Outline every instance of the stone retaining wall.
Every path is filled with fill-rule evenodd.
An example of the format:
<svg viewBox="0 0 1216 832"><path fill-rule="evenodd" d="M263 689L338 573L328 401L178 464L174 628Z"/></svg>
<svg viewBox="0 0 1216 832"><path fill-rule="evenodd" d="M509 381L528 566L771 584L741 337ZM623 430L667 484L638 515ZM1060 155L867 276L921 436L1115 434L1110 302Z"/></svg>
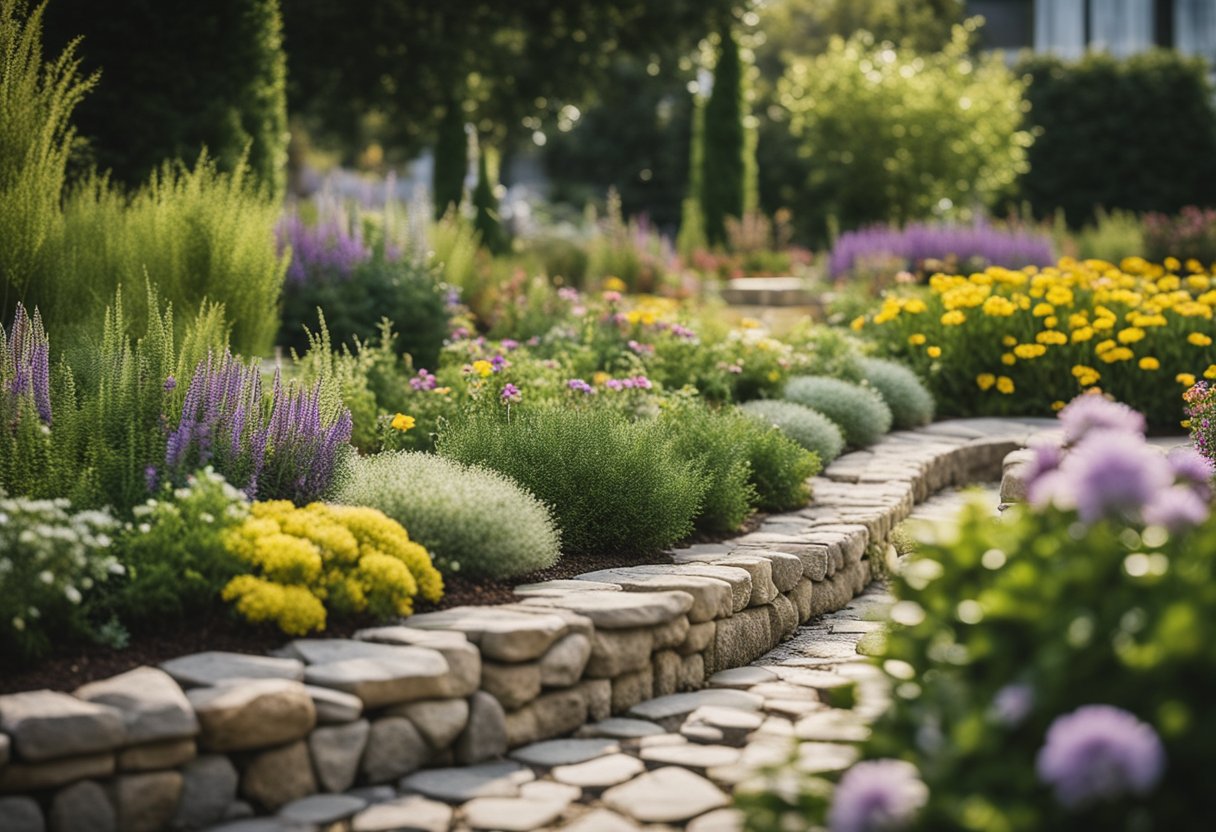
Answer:
<svg viewBox="0 0 1216 832"><path fill-rule="evenodd" d="M202 652L85 685L71 695L43 690L0 697L0 831L194 829L268 810L315 793L338 793L400 781L421 768L477 763L538 740L567 734L613 714L642 714L645 700L698 689L715 672L748 664L794 633L801 622L845 606L871 581L870 554L917 503L944 487L999 478L1003 459L1049 421L965 420L889 435L877 446L841 457L814 480L815 502L804 510L768 517L759 530L727 542L697 545L671 552L671 564L600 570L568 580L520 586L518 603L492 607L464 607L413 616L400 625L363 630L350 639L298 639L269 656Z"/></svg>

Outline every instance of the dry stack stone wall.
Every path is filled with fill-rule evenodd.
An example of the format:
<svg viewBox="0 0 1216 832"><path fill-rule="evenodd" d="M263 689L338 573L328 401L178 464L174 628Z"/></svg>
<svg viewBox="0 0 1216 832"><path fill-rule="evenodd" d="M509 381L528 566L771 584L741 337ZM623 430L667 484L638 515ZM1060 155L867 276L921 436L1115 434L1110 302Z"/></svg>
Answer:
<svg viewBox="0 0 1216 832"><path fill-rule="evenodd" d="M412 616L402 624L363 630L350 639L297 639L270 656L209 652L182 657L83 686L71 694L39 690L0 697L0 832L199 829L230 819L271 812L313 794L351 794L351 815L363 805L357 793L394 783L407 788L420 769L465 766L501 757L509 749L572 733L585 723L624 713L662 721L642 703L699 688L714 673L748 664L794 633L802 622L846 606L872 580L870 555L919 501L948 486L1000 477L1002 460L1046 424L1035 420L964 420L891 435L870 449L841 457L814 480L814 503L801 511L767 517L759 531L719 544L704 544L673 551L670 564L608 569L516 589L520 602L495 607L464 607Z"/></svg>

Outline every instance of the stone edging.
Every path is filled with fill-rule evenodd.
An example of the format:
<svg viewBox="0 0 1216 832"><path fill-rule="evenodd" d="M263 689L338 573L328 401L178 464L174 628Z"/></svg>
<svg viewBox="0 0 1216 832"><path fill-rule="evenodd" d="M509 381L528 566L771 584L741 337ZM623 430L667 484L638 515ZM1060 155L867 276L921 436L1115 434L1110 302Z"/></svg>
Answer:
<svg viewBox="0 0 1216 832"><path fill-rule="evenodd" d="M700 689L709 675L755 661L813 617L843 608L871 582L869 554L918 503L942 488L1000 477L1005 456L1054 423L1048 420L957 420L889 435L872 448L842 456L813 481L815 501L803 510L768 517L758 531L723 543L697 545L671 552L672 564L611 569L518 588L522 602L492 607L465 607L413 616L403 625L363 630L352 639L298 639L268 657L220 653L195 654L85 685L73 695L39 691L0 696L0 832L52 829L191 829L280 807L306 796L396 782L423 768L471 764L499 757L511 748L571 733L587 722L622 713L659 722L690 710L680 693Z"/></svg>

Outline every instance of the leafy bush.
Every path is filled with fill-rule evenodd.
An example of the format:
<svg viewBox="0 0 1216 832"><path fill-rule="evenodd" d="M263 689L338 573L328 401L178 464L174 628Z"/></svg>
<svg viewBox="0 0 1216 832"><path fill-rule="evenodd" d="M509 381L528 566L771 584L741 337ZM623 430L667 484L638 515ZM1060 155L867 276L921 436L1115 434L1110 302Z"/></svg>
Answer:
<svg viewBox="0 0 1216 832"><path fill-rule="evenodd" d="M475 578L512 578L552 566L560 556L558 532L547 507L509 478L489 469L471 467L429 454L394 452L351 459L332 497L340 503L374 507L407 527L416 540L427 548L441 572L467 574Z"/></svg>
<svg viewBox="0 0 1216 832"><path fill-rule="evenodd" d="M1127 258L1137 256L1147 251L1145 239L1146 228L1139 215L1131 211L1116 209L1100 209L1095 212L1094 220L1075 231L1069 231L1066 216L1062 210L1055 212L1054 233L1060 253L1080 259L1098 259L1118 263ZM1153 250L1151 259L1159 260L1167 256L1168 252L1158 254Z"/></svg>
<svg viewBox="0 0 1216 832"><path fill-rule="evenodd" d="M1030 506L993 523L989 506L974 504L962 515L957 532L923 545L903 563L893 589L898 599L881 664L893 677L894 703L863 750L866 758L899 757L914 764L928 787L927 803L910 829L1002 828L1011 831L1085 829L1193 829L1207 804L1204 764L1216 739L1216 713L1208 706L1216 692L1216 522L1210 515L1212 469L1191 451L1167 457L1146 444L1136 429L1145 423L1136 413L1087 395L1061 415L1072 446L1064 455L1044 448L1029 480Z"/></svg>
<svg viewBox="0 0 1216 832"><path fill-rule="evenodd" d="M132 508L133 522L127 524L114 549L125 570L125 578L112 580L97 605L116 616L126 626L154 626L168 619L186 620L215 608L226 581L242 570L240 563L229 553L225 540L225 532L245 520L249 512L245 495L208 467L188 477L184 485L178 489L163 488L158 496Z"/></svg>
<svg viewBox="0 0 1216 832"><path fill-rule="evenodd" d="M826 416L839 426L850 447L864 447L874 443L890 430L893 418L891 410L879 394L872 390L841 380L819 376L799 376L790 379L785 388L784 396L787 400L810 407Z"/></svg>
<svg viewBox="0 0 1216 832"><path fill-rule="evenodd" d="M878 391L892 412L894 428L902 430L922 426L932 421L935 408L933 397L915 373L902 364L889 360L871 358L862 360L862 368L867 382Z"/></svg>
<svg viewBox="0 0 1216 832"><path fill-rule="evenodd" d="M253 572L234 577L221 592L225 601L234 602L236 611L253 623L272 621L286 634L300 635L325 629L328 611L346 615L368 612L380 620L411 614L417 594L434 603L443 595L443 581L424 548L411 540L402 526L375 509L314 503L300 509L286 501L254 502L249 519L227 532L224 539L231 553Z"/></svg>
<svg viewBox="0 0 1216 832"><path fill-rule="evenodd" d="M966 271L993 265L1015 268L1031 265L1045 266L1053 262L1052 243L1046 235L1019 229L1008 230L978 222L969 226L910 223L901 228L879 225L843 233L834 242L830 260L830 272L835 279L853 274L855 268L878 259L893 259L901 261L901 269L915 272L940 270L944 264Z"/></svg>
<svg viewBox="0 0 1216 832"><path fill-rule="evenodd" d="M1050 414L1078 393L1095 386L1142 411L1154 425L1175 426L1182 417L1181 391L1203 376L1216 377L1211 345L1216 338L1216 293L1212 276L1196 263L1186 270L1176 260L1160 266L1132 257L1117 266L1101 261L1077 261L1065 257L1053 268L1015 271L993 268L968 276L939 274L930 281L929 292L912 291L889 295L875 311L854 321L853 328L874 339L884 354L909 364L929 386L944 415Z"/></svg>
<svg viewBox="0 0 1216 832"><path fill-rule="evenodd" d="M775 426L804 448L815 453L824 465L829 463L842 454L845 443L844 436L839 427L824 415L811 408L791 401L769 400L755 400L741 405L742 412L764 424Z"/></svg>
<svg viewBox="0 0 1216 832"><path fill-rule="evenodd" d="M1026 79L1027 125L1036 138L1027 155L1029 168L1020 181L1020 192L1038 217L1047 217L1061 207L1074 227L1090 219L1096 207L1174 213L1187 204L1206 204L1211 198L1207 184L1216 180L1216 113L1204 60L1172 50L1157 50L1121 59L1093 50L1075 62L1041 54L1032 55L1017 66L1017 73ZM1186 130L1174 129L1177 124L1187 124Z"/></svg>
<svg viewBox="0 0 1216 832"><path fill-rule="evenodd" d="M119 526L107 511L71 512L71 504L67 499L45 500L10 498L0 488L0 653L28 660L46 652L56 637L85 635L90 632L81 604L87 592L123 570L111 550L111 538Z"/></svg>
<svg viewBox="0 0 1216 832"><path fill-rule="evenodd" d="M758 508L767 511L785 511L803 507L811 497L808 480L821 470L819 457L799 444L776 427L762 424L741 416L739 428L745 435L746 451L751 467L751 481L759 497Z"/></svg>
<svg viewBox="0 0 1216 832"><path fill-rule="evenodd" d="M926 54L876 41L865 31L846 41L833 38L825 54L793 60L778 85L779 105L785 109L805 163L803 178L790 178L780 198L815 240L824 238L830 215L847 228L892 220L900 222L943 215L966 218L971 206L995 203L1011 193L1018 174L1025 169L1025 150L1031 135L1018 129L1022 118L1022 84L996 55L978 58L969 53L970 31L956 26L953 39L941 52Z"/></svg>
<svg viewBox="0 0 1216 832"><path fill-rule="evenodd" d="M707 487L699 480L695 466L681 459L665 438L660 424L631 422L619 414L604 409L582 410L547 409L537 412L522 412L506 421L492 415L458 421L439 435L439 453L468 464L481 464L508 475L553 508L566 551L573 553L645 553L661 549L689 535Z"/></svg>
<svg viewBox="0 0 1216 832"><path fill-rule="evenodd" d="M1216 208L1199 208L1195 206L1187 206L1176 216L1169 216L1157 213L1148 214L1144 219L1143 232L1145 251L1150 258L1156 261L1163 261L1168 258L1176 258L1182 260L1195 260L1210 267L1216 263Z"/></svg>
<svg viewBox="0 0 1216 832"><path fill-rule="evenodd" d="M1197 450L1212 462L1216 464L1216 387L1207 381L1199 381L1183 395L1187 405L1187 412L1191 438ZM1211 374L1216 378L1216 371Z"/></svg>
<svg viewBox="0 0 1216 832"><path fill-rule="evenodd" d="M671 406L660 417L672 447L680 457L696 465L700 477L706 488L695 522L697 528L709 532L726 533L738 529L757 505L760 496L752 482L747 426L733 410L711 411L699 402L689 402Z"/></svg>

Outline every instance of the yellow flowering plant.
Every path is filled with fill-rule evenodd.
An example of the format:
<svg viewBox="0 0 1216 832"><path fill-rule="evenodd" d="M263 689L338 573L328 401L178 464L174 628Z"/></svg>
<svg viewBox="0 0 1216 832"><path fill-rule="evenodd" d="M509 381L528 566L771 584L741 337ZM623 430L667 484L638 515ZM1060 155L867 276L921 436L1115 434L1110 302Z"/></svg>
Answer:
<svg viewBox="0 0 1216 832"><path fill-rule="evenodd" d="M877 343L882 351L906 361L928 381L946 415L1027 413L1049 416L1054 404L1096 387L1146 413L1154 424L1176 426L1184 413L1181 395L1190 379L1203 376L1216 361L1216 275L1197 262L1155 264L1133 256L1118 263L1062 258L1055 266L1014 270L996 267L968 275L934 274L926 287L913 287L888 293L873 311L854 320L851 329Z"/></svg>
<svg viewBox="0 0 1216 832"><path fill-rule="evenodd" d="M222 590L223 600L234 603L236 611L251 622L272 622L291 636L325 629L329 611L344 615L369 613L379 619L411 615L416 595L435 603L443 594L443 581L425 548L410 540L405 528L376 509L315 503L299 509L287 501L254 502L248 518L225 534L225 545L248 571L233 578Z"/></svg>

